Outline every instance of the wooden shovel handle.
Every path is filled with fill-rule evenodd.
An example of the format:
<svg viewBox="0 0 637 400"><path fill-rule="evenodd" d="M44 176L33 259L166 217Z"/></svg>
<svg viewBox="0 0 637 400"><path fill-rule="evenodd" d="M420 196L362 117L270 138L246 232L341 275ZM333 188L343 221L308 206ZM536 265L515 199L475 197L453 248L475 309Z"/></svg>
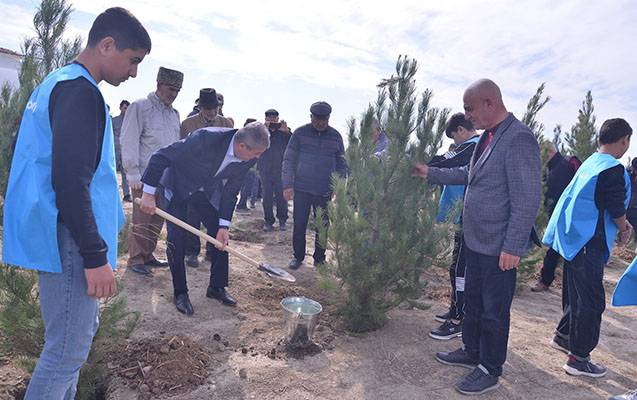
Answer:
<svg viewBox="0 0 637 400"><path fill-rule="evenodd" d="M214 245L218 248L223 245L221 242L209 235L196 228L177 218L156 206L155 210L155 214L165 219L197 236ZM225 246L223 251L225 251L236 256L246 262L258 267L260 264L256 261L236 250L228 246ZM140 205L141 201L139 198L135 198L135 203Z"/></svg>

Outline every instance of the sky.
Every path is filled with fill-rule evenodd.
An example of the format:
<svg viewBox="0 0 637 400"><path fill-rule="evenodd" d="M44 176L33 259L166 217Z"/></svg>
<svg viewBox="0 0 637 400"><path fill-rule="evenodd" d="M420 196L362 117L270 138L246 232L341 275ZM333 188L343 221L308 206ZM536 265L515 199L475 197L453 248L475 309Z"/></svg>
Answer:
<svg viewBox="0 0 637 400"><path fill-rule="evenodd" d="M156 71L161 66L182 71L185 75L183 87L174 105L183 119L191 109L201 87L212 87L225 96L224 114L241 126L247 117L263 120L265 109L276 108L292 128L309 122L309 107L314 101L325 100L333 106L330 123L346 137L346 121L351 117L358 117L376 96L376 84L393 73L398 56L402 54L417 59L420 66L417 78L418 90L433 89L433 106L450 108L454 112L462 111L462 94L469 84L480 78L491 78L501 87L506 107L518 117L523 115L528 101L542 81L547 83L545 93L552 98L537 118L546 126L545 136L550 137L557 123L567 130L574 124L587 90L592 91L598 128L606 118L623 117L637 130L637 54L634 42L637 37L637 2L616 0L600 2L565 0L559 2L542 0L446 1L417 0L373 1L324 0L319 2L258 0L225 2L209 1L128 0L124 3L101 0L75 0L67 32L69 37L80 35L86 40L92 22L99 13L111 6L125 6L147 27L153 43L153 49L140 66L137 77L115 88L103 82L101 88L108 104L115 111L121 99L136 100L155 90ZM0 24L0 47L18 50L23 38L33 35L32 18L39 3L35 0L0 0L0 8L5 16ZM630 157L637 156L637 138L628 153Z"/></svg>

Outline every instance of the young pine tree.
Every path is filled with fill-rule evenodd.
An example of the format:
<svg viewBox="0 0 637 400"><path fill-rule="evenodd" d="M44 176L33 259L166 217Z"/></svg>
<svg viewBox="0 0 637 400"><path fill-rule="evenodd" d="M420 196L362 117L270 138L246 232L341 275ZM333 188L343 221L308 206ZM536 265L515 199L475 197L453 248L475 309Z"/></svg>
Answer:
<svg viewBox="0 0 637 400"><path fill-rule="evenodd" d="M338 288L345 292L346 301L341 311L350 330L360 332L377 329L384 324L387 312L405 300L419 297L424 287L421 277L422 271L430 266L449 244L446 235L447 227L435 225L439 188L427 185L422 179L411 177L411 171L415 162L426 162L434 156L441 145L449 110L431 107L432 92L428 89L418 96L414 78L417 71L417 60L400 56L396 65L396 73L379 84L379 95L375 105L369 105L358 126L353 118L349 125L349 144L346 155L351 172L347 179L334 178L335 200L329 207L331 224L326 241L334 256L322 272L339 283ZM372 122L373 117L379 118L389 141L386 153L380 158L373 155ZM326 239L325 229L321 229L321 236Z"/></svg>
<svg viewBox="0 0 637 400"><path fill-rule="evenodd" d="M545 87L545 83L542 83L537 89L535 94L532 96L527 105L527 109L521 121L532 131L538 143L542 140L544 129L544 125L537 120L536 117L539 112L550 100L549 96L542 98Z"/></svg>
<svg viewBox="0 0 637 400"><path fill-rule="evenodd" d="M64 34L72 9L64 0L43 0L40 4L33 19L36 36L25 40L21 47L23 57L19 74L19 88L14 89L6 82L0 89L0 195L4 196L13 152L13 144L21 121L21 117L29 97L34 89L48 73L70 62L81 50L81 38L77 36L74 40L63 39Z"/></svg>
<svg viewBox="0 0 637 400"><path fill-rule="evenodd" d="M593 98L590 89L586 95L581 108L578 112L578 118L576 124L572 126L570 132L566 135L565 140L571 154L577 156L582 162L597 150L597 143L598 133L595 126L596 122L596 118L594 114Z"/></svg>

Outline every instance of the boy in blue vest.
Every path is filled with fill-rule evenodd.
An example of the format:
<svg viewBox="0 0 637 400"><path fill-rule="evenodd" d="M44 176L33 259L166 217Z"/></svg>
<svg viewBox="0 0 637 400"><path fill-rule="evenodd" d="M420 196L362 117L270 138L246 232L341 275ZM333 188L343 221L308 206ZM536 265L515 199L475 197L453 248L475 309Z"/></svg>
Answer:
<svg viewBox="0 0 637 400"><path fill-rule="evenodd" d="M150 51L151 41L147 31L133 15L123 8L110 8L97 17L89 33L87 46L72 63L50 73L32 93L23 115L11 168L4 211L3 256L6 263L39 271L40 307L45 329L45 343L28 387L25 399L74 399L80 368L86 360L98 327L99 299L113 295L116 289L113 271L117 256L117 236L124 218L118 191L112 126L105 101L97 85L103 80L115 86L137 75L137 66Z"/></svg>
<svg viewBox="0 0 637 400"><path fill-rule="evenodd" d="M632 228L626 219L626 210L630 196L630 179L625 169L618 160L628 151L632 129L625 120L617 118L604 121L599 133L599 149L583 163L559 199L549 222L543 241L565 259L563 288L566 301L564 312L551 345L569 354L567 362L563 367L567 374L578 376L603 377L607 371L605 367L591 362L590 354L597 344L599 339L602 314L605 308L605 293L603 283L603 271L617 235L620 243L628 242Z"/></svg>
<svg viewBox="0 0 637 400"><path fill-rule="evenodd" d="M637 259L636 257L626 270L618 282L615 289L612 300L612 305L616 307L623 306L637 306ZM637 389L622 394L611 397L609 400L637 400Z"/></svg>

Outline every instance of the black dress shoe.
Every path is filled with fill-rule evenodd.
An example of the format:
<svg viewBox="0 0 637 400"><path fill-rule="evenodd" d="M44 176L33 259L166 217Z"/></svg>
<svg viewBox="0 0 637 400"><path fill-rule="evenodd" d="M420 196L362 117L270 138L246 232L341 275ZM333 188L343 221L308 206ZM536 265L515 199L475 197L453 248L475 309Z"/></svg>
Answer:
<svg viewBox="0 0 637 400"><path fill-rule="evenodd" d="M193 315L194 311L193 307L190 301L187 293L181 293L183 294L176 295L174 299L174 303L178 311L186 315Z"/></svg>
<svg viewBox="0 0 637 400"><path fill-rule="evenodd" d="M294 258L289 262L288 267L288 268L292 270L296 270L301 266L302 262L302 260L299 260L295 258Z"/></svg>
<svg viewBox="0 0 637 400"><path fill-rule="evenodd" d="M158 258L153 257L151 260L146 262L145 265L153 267L168 267L169 265L167 261L156 259Z"/></svg>
<svg viewBox="0 0 637 400"><path fill-rule="evenodd" d="M225 288L217 288L208 286L206 294L207 298L212 298L216 299L220 301L225 305L231 306L235 306L237 302L231 295L226 292Z"/></svg>
<svg viewBox="0 0 637 400"><path fill-rule="evenodd" d="M152 275L152 271L151 270L147 265L141 264L136 264L130 267L133 272L143 275Z"/></svg>
<svg viewBox="0 0 637 400"><path fill-rule="evenodd" d="M193 268L198 268L199 266L198 256L194 254L192 255L186 255L185 260L186 265Z"/></svg>

